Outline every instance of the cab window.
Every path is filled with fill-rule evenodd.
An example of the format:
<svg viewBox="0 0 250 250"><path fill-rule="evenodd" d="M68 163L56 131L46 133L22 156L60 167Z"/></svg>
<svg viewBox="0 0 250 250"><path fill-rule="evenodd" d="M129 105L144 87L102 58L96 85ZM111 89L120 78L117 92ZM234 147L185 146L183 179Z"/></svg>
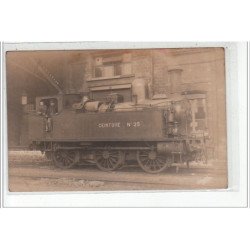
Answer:
<svg viewBox="0 0 250 250"><path fill-rule="evenodd" d="M48 115L54 115L58 113L58 99L56 98L43 98L41 99L40 99L38 104L37 111L40 112L41 112Z"/></svg>

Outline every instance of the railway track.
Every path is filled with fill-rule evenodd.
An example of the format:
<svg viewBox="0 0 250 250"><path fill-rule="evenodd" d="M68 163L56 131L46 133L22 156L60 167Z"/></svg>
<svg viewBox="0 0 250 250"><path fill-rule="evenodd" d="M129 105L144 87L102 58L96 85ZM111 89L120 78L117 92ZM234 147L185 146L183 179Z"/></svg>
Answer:
<svg viewBox="0 0 250 250"><path fill-rule="evenodd" d="M132 186L136 185L137 187L141 187L140 186L144 189L146 187L150 188L151 187L154 189L158 190L159 188L162 189L179 189L181 188L173 184L161 183L151 183L134 181L120 180L118 181L112 180L93 179L89 180L91 179L86 180L78 177L79 178L68 178L68 180L72 182L76 182L85 181L86 183L90 183L90 186L94 187L94 185L91 185L91 183L96 182L98 182L106 184L108 183L109 185L124 184L123 186L134 185ZM48 179L53 181L56 180L62 180L62 178L60 177L55 177L45 176L41 177L33 176L24 176L14 175L11 177L17 177L27 179L37 180ZM100 185L96 185L97 187Z"/></svg>
<svg viewBox="0 0 250 250"><path fill-rule="evenodd" d="M10 184L13 179L17 179L36 180L59 180L57 181L67 179L74 187L74 182L78 183L79 181L94 182L101 182L105 184L104 186L110 187L112 189L113 185L117 190L145 189L154 190L160 190L164 189L169 190L178 189L209 189L217 187L216 182L213 174L207 173L205 169L197 169L194 171L185 171L178 174L174 172L170 173L169 172L158 174L149 174L135 170L139 169L135 169L131 172L129 168L115 172L102 172L99 170L94 168L79 168L67 170L51 169L50 166L46 166L37 168L30 165L28 166L11 167L9 170L9 176ZM98 189L101 187L93 187L93 190ZM65 188L67 192L67 187L65 187Z"/></svg>
<svg viewBox="0 0 250 250"><path fill-rule="evenodd" d="M149 174L141 170L139 166L125 166L113 172L107 172L101 171L94 165L80 166L70 169L63 170L58 168L53 167L53 164L40 154L31 152L12 152L9 156L9 166L8 170L10 191L21 191L25 192L40 191L88 191L143 190L164 190L197 189L207 189L220 188L226 186L225 171L221 168L216 168L211 165L205 166L194 165L189 169L182 167L177 175L174 167L157 174Z"/></svg>

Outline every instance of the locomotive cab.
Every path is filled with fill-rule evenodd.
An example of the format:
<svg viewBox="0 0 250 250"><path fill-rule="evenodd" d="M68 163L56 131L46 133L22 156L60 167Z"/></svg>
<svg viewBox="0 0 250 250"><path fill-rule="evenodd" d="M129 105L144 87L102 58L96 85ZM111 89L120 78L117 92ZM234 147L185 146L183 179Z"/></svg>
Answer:
<svg viewBox="0 0 250 250"><path fill-rule="evenodd" d="M37 97L36 100L36 113L39 114L40 112L41 106L45 105L45 109L49 109L49 108L53 107L54 111L51 115L61 114L62 110L69 110L73 109L73 104L81 101L82 95L80 94L60 94L58 95L41 97Z"/></svg>
<svg viewBox="0 0 250 250"><path fill-rule="evenodd" d="M58 113L61 112L62 108L62 96L58 95L54 96L52 96L38 97L36 99L36 113L42 115L42 110L46 111L50 110L48 109L53 106L54 112L53 112L54 114L53 115Z"/></svg>

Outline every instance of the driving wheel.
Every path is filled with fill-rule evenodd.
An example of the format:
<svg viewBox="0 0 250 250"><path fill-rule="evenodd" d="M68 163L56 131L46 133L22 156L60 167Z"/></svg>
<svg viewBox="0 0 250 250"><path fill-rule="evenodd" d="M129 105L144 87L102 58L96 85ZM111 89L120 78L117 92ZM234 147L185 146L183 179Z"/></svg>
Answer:
<svg viewBox="0 0 250 250"><path fill-rule="evenodd" d="M161 172L167 168L171 166L171 156L165 155L160 155L154 150L141 150L137 151L137 160L140 166L145 172L152 173L157 173Z"/></svg>
<svg viewBox="0 0 250 250"><path fill-rule="evenodd" d="M118 150L113 150L106 149L102 150L99 150L95 152L95 161L98 168L104 171L112 171L118 169L120 166L124 161L124 154L123 152Z"/></svg>
<svg viewBox="0 0 250 250"><path fill-rule="evenodd" d="M54 151L52 156L54 164L58 167L62 168L63 169L69 169L75 166L77 162L77 152L73 150L58 150Z"/></svg>

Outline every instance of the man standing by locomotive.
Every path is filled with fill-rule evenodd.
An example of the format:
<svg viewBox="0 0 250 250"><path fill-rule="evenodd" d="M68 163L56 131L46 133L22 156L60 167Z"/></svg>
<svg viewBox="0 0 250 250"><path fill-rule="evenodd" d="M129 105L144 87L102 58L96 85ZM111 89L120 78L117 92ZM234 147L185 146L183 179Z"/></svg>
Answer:
<svg viewBox="0 0 250 250"><path fill-rule="evenodd" d="M48 132L52 131L53 125L52 116L57 114L57 108L55 104L55 100L54 99L50 99L48 110L46 118L47 118L46 121L46 132Z"/></svg>
<svg viewBox="0 0 250 250"><path fill-rule="evenodd" d="M48 111L49 111L47 105L45 105L44 101L40 101L39 105L38 114L39 115L43 116L44 117L45 131L48 132L49 130L49 124L48 120L49 116Z"/></svg>

